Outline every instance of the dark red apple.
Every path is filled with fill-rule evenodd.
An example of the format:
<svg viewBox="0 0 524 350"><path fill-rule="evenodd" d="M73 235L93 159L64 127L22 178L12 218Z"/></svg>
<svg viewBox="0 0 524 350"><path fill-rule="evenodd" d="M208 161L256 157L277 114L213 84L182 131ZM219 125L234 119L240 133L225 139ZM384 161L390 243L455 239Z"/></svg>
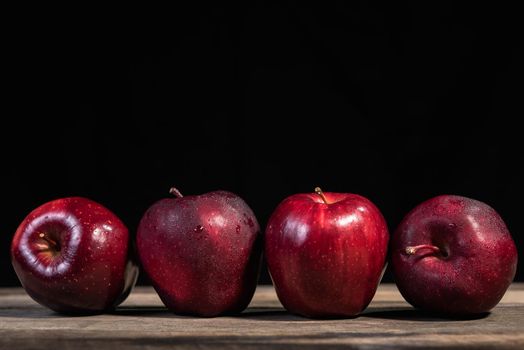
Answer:
<svg viewBox="0 0 524 350"><path fill-rule="evenodd" d="M176 197L159 200L148 209L141 220L137 236L137 248L143 267L164 304L175 313L195 315L209 317L240 312L246 308L252 298L257 284L261 255L260 229L256 218L249 206L237 195L224 191L217 191L199 195L183 197L174 187L170 192Z"/></svg>
<svg viewBox="0 0 524 350"><path fill-rule="evenodd" d="M113 308L125 299L134 285L139 270L129 257L130 241L128 230L116 215L101 205L88 199L77 197L72 197L51 201L39 207L30 213L19 226L14 236L11 247L12 263L22 285L30 296L39 303L60 313L98 313Z"/></svg>
<svg viewBox="0 0 524 350"><path fill-rule="evenodd" d="M316 318L355 316L365 309L372 299L382 276L385 266L389 234L385 220L375 205L367 199L359 195L344 193L324 193L317 187L316 193L292 195L283 201L276 209L269 220L265 235L265 252L269 269L278 297L286 309L293 313Z"/></svg>
<svg viewBox="0 0 524 350"><path fill-rule="evenodd" d="M392 239L391 251L392 267L397 285L401 293L408 302L418 308L439 313L455 315L463 315L485 313L497 305L514 278L517 264L517 249L506 226L496 211L486 204L476 200L454 195L442 195L421 203L406 216L397 229Z"/></svg>

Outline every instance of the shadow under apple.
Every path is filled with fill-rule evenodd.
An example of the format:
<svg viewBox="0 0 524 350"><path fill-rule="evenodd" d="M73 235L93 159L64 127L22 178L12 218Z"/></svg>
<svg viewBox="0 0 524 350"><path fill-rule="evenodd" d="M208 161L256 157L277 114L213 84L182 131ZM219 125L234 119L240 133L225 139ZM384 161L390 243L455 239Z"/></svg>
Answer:
<svg viewBox="0 0 524 350"><path fill-rule="evenodd" d="M451 315L442 313L430 312L409 307L401 307L397 308L371 308L366 310L360 317L376 318L404 321L442 322L455 322L476 320L488 317L491 313L489 312L465 315Z"/></svg>

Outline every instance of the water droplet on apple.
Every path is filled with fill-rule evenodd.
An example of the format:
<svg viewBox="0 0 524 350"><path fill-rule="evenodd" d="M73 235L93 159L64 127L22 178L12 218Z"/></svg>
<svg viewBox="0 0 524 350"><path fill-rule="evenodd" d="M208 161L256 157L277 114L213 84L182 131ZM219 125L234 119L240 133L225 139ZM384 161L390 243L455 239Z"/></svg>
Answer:
<svg viewBox="0 0 524 350"><path fill-rule="evenodd" d="M194 228L194 232L195 232L199 233L203 231L204 227L200 225L198 225Z"/></svg>
<svg viewBox="0 0 524 350"><path fill-rule="evenodd" d="M241 228L240 225L237 225L236 228L236 233L240 233Z"/></svg>

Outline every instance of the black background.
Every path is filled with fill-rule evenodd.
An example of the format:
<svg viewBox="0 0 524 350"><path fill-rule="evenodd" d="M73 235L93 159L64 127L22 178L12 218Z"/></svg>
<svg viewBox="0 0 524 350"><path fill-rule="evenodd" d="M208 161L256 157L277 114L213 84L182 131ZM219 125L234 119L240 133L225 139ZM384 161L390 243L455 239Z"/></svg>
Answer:
<svg viewBox="0 0 524 350"><path fill-rule="evenodd" d="M2 170L1 273L0 285L19 284L9 262L9 243L18 224L34 207L59 197L79 195L99 201L120 216L133 233L144 210L155 201L168 195L167 190L175 184L184 194L198 194L217 189L233 190L249 203L263 228L272 210L285 197L296 192L309 192L319 185L326 191L359 193L371 199L381 209L392 231L404 215L420 202L438 194L458 194L482 200L495 208L504 218L523 257L524 227L522 216L523 181L522 100L522 56L517 10L496 5L459 8L439 3L438 7L418 2L383 4L360 1L334 1L311 6L284 0L275 4L260 2L249 4L199 4L192 7L132 11L101 9L36 9L16 13L3 50L7 89L1 121ZM524 280L523 268L518 269L517 280ZM263 272L261 282L269 282L267 272Z"/></svg>

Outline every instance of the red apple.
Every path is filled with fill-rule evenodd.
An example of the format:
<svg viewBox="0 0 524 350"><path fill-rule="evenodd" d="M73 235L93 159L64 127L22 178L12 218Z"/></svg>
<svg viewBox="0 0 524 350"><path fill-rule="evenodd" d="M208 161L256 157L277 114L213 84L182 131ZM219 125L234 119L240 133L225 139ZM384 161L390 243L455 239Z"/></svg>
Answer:
<svg viewBox="0 0 524 350"><path fill-rule="evenodd" d="M316 193L291 195L280 204L270 218L267 227L265 237L265 252L270 273L279 299L286 309L293 313L316 318L355 316L365 309L372 299L382 276L385 266L389 234L385 220L375 205L367 199L358 195L346 193L324 193L317 187Z"/></svg>
<svg viewBox="0 0 524 350"><path fill-rule="evenodd" d="M137 278L138 269L129 258L130 245L128 230L115 214L96 202L81 197L73 197L55 200L42 205L30 213L19 226L14 236L11 247L12 263L22 285L30 296L39 303L60 313L98 313L113 308L125 299L130 292Z"/></svg>
<svg viewBox="0 0 524 350"><path fill-rule="evenodd" d="M247 204L235 194L224 191L217 191L195 196L183 196L174 188L170 191L176 198L162 199L151 206L144 215L139 225L137 237L137 248L143 267L164 304L175 313L196 315L210 317L228 313L238 313L245 309L253 296L258 278L261 257L260 228L255 216Z"/></svg>
<svg viewBox="0 0 524 350"><path fill-rule="evenodd" d="M400 292L409 303L418 308L443 314L460 315L476 314L487 312L497 305L514 278L517 264L517 252L516 247L504 222L494 209L482 202L464 197L449 195L442 195L424 202L408 213L397 229L392 239L391 254L393 272Z"/></svg>

